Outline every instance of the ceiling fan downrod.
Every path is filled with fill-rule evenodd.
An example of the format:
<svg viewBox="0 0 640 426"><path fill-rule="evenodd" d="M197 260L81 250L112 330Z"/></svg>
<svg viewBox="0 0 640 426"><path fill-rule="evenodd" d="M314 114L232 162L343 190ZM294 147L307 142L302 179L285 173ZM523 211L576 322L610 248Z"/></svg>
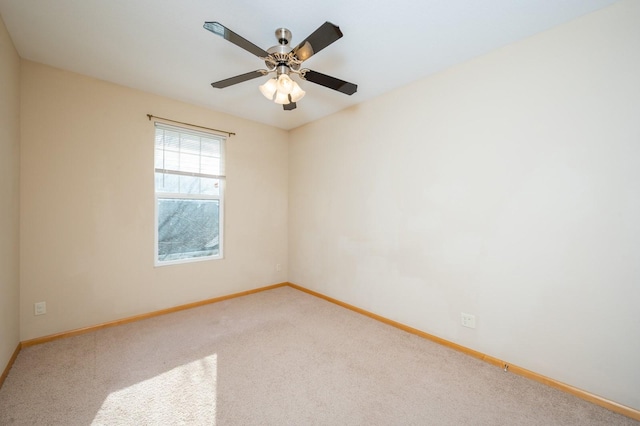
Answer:
<svg viewBox="0 0 640 426"><path fill-rule="evenodd" d="M291 41L292 35L292 34L288 29L284 28L278 28L275 32L275 34L279 44L283 45L287 45Z"/></svg>

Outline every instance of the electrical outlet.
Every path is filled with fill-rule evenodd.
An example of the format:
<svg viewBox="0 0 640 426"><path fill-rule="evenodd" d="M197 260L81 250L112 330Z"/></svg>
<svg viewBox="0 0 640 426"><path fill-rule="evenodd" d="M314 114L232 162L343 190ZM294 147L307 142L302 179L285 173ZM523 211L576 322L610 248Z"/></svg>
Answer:
<svg viewBox="0 0 640 426"><path fill-rule="evenodd" d="M34 304L34 315L41 315L46 314L46 302L38 302Z"/></svg>
<svg viewBox="0 0 640 426"><path fill-rule="evenodd" d="M279 272L282 270L281 263L280 265L279 263L275 265L275 269L278 273Z"/></svg>
<svg viewBox="0 0 640 426"><path fill-rule="evenodd" d="M476 328L476 323L475 316L470 314L465 313L461 313L461 325L465 327L472 328Z"/></svg>

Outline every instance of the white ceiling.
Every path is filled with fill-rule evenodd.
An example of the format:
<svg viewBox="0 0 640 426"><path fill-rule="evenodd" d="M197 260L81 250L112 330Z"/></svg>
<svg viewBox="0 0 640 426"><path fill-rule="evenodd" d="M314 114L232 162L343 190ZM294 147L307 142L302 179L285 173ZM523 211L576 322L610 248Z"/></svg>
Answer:
<svg viewBox="0 0 640 426"><path fill-rule="evenodd" d="M23 58L217 110L285 129L292 129L497 48L545 30L611 4L617 0L303 0L289 2L236 0L0 0L0 12L19 54ZM294 111L283 111L281 106L265 99L256 88L267 76L222 89L213 89L209 83L265 67L257 57L204 29L203 21L217 21L263 49L278 44L273 33L277 27L287 27L293 34L291 45L295 46L324 22L329 21L341 27L344 37L306 61L304 67L358 84L358 92L351 97L306 81L300 84L307 93Z"/></svg>

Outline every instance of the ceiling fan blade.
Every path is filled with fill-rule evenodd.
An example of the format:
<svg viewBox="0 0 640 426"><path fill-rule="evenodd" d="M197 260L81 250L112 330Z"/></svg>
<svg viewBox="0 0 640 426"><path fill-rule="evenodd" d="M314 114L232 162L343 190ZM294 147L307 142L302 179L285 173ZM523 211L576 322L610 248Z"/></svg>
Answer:
<svg viewBox="0 0 640 426"><path fill-rule="evenodd" d="M345 94L350 95L354 94L357 90L357 85L352 83L347 82L312 70L307 70L302 76L306 80L326 87L340 92Z"/></svg>
<svg viewBox="0 0 640 426"><path fill-rule="evenodd" d="M261 70L254 71L239 75L219 81L211 83L212 87L221 89L233 85L246 81L260 77L266 74Z"/></svg>
<svg viewBox="0 0 640 426"><path fill-rule="evenodd" d="M217 22L205 22L203 27L211 32L224 38L234 44L259 57L264 58L269 56L269 53L235 33Z"/></svg>
<svg viewBox="0 0 640 426"><path fill-rule="evenodd" d="M329 22L326 22L317 29L297 46L292 51L298 60L304 61L316 53L328 46L342 37L343 35L339 27Z"/></svg>

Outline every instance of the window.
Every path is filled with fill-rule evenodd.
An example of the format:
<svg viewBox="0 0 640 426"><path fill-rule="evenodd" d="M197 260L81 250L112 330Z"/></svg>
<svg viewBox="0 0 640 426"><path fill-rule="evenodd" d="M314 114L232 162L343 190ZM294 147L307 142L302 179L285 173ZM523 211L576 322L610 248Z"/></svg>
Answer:
<svg viewBox="0 0 640 426"><path fill-rule="evenodd" d="M222 258L224 169L224 150L225 138L217 135L156 123L155 128L155 183L156 229L155 247L156 251L156 266L198 260Z"/></svg>

